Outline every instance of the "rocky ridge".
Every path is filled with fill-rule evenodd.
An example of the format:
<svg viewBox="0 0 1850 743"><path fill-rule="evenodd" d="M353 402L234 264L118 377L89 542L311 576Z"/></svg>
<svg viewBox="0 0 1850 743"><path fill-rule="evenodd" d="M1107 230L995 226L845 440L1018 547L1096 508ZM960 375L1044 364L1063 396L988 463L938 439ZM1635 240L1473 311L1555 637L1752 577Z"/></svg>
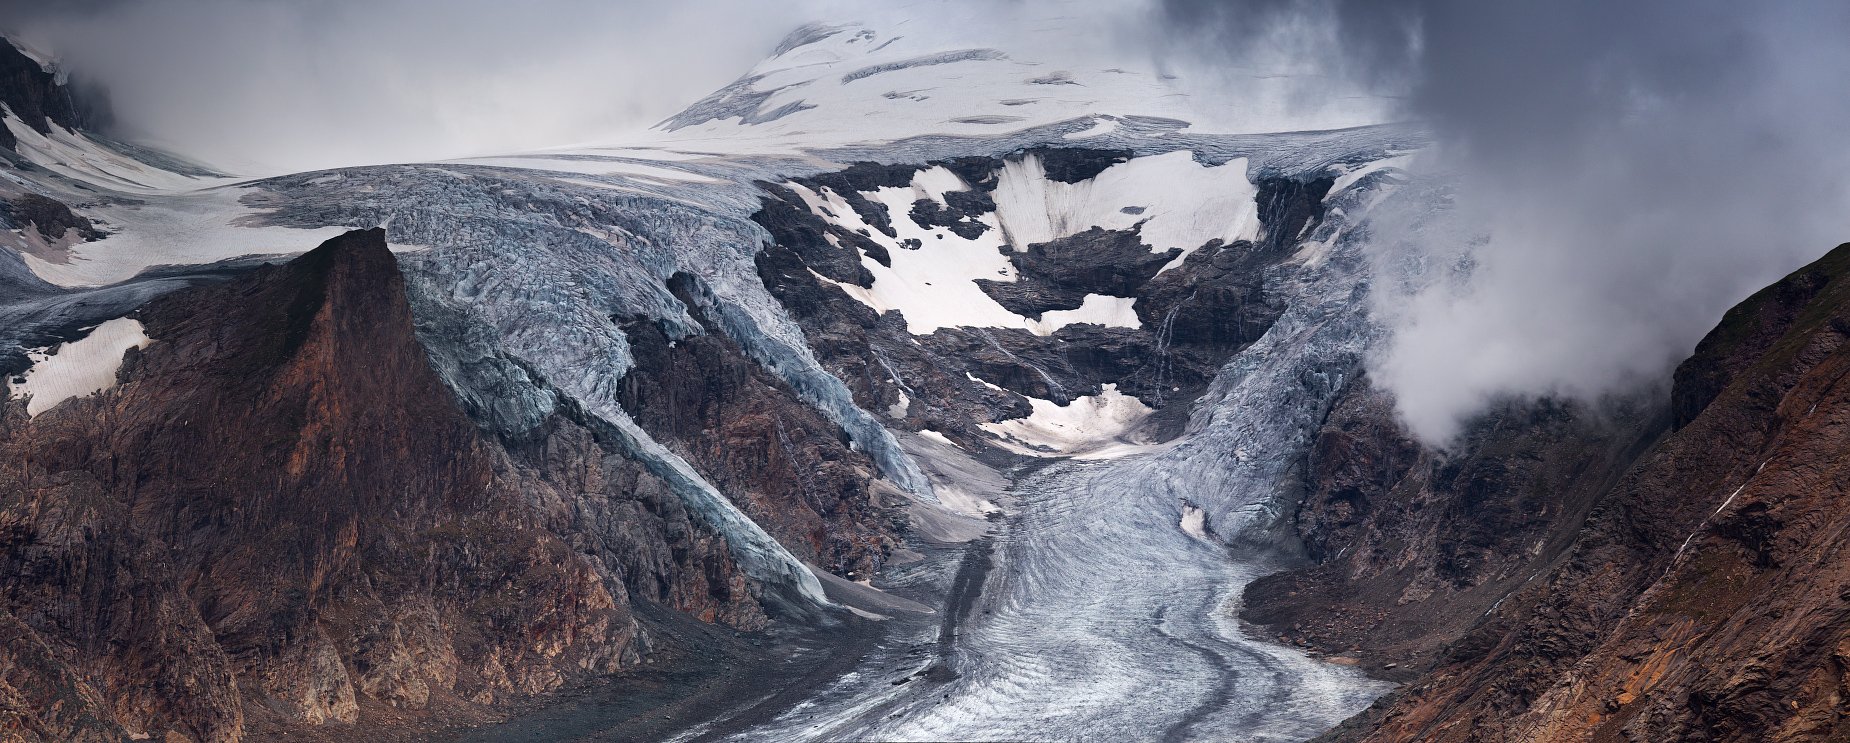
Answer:
<svg viewBox="0 0 1850 743"><path fill-rule="evenodd" d="M1850 631L1843 609L1847 580L1832 558L1844 548L1842 419L1850 410L1841 382L1850 366L1850 245L1842 247L1734 307L1676 371L1674 388L1601 410L1545 403L1501 408L1468 433L1461 451L1436 459L1399 438L1380 395L1360 386L1330 415L1306 466L1311 489L1295 523L1317 564L1260 580L1247 589L1245 616L1290 641L1333 654L1348 653L1409 684L1325 737L1332 740L1427 741L1833 740L1844 736L1850 681L1840 656Z"/></svg>
<svg viewBox="0 0 1850 743"><path fill-rule="evenodd" d="M0 520L6 580L0 595L11 657L3 681L8 734L27 740L112 740L145 733L170 740L238 741L281 731L334 730L392 709L464 715L637 664L652 647L639 604L657 605L745 630L764 625L765 612L721 539L688 513L665 483L609 448L597 425L562 409L518 442L484 432L465 415L416 340L400 274L379 230L351 233L293 261L222 284L169 294L133 314L153 341L127 358L113 388L30 417L16 398L0 414Z"/></svg>

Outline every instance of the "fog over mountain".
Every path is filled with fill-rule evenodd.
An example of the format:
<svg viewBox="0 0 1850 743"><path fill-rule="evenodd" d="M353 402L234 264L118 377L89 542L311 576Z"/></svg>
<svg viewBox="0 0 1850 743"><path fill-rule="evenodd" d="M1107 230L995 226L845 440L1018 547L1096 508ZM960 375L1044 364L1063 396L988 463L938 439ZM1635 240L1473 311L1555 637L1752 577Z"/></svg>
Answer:
<svg viewBox="0 0 1850 743"><path fill-rule="evenodd" d="M1393 327L1393 340L1370 362L1373 373L1399 396L1400 409L1420 438L1443 443L1462 421L1495 397L1551 394L1587 399L1659 378L1691 349L1719 313L1755 289L1816 257L1850 229L1850 99L1836 92L1850 72L1850 8L1831 2L1526 2L1223 0L1164 0L1169 28L1204 52L1238 60L1243 51L1282 35L1305 40L1307 55L1333 77L1406 92L1399 113L1434 128L1439 146L1418 158L1418 170L1452 177L1457 209L1416 236L1377 226L1385 272L1375 297L1378 314Z"/></svg>
<svg viewBox="0 0 1850 743"><path fill-rule="evenodd" d="M1850 9L1819 1L1747 6L1723 2L1559 3L1350 2L1339 0L844 3L827 0L680 3L551 1L520 6L465 0L433 16L423 1L174 0L11 5L5 14L27 42L51 50L67 70L108 90L126 137L152 142L237 172L264 172L499 153L575 143L652 124L763 56L787 28L810 18L856 16L960 46L998 41L1059 54L1118 58L1193 75L1224 96L1230 117L1256 108L1242 83L1260 75L1298 75L1270 119L1312 127L1404 118L1432 126L1440 145L1417 160L1419 171L1448 174L1457 191L1456 210L1408 241L1377 226L1378 259L1394 267L1375 294L1378 314L1395 332L1370 369L1399 396L1402 414L1421 439L1443 443L1464 419L1497 397L1553 394L1589 399L1663 376L1723 308L1811 257L1847 224L1850 136L1840 124L1850 103L1827 92L1850 71L1850 53L1837 41L1850 26Z"/></svg>

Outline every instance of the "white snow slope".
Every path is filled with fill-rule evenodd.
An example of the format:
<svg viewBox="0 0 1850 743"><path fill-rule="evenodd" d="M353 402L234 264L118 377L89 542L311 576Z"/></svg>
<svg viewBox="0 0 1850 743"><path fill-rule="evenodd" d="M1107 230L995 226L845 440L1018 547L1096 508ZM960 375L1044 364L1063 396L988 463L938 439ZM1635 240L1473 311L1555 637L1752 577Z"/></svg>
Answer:
<svg viewBox="0 0 1850 743"><path fill-rule="evenodd" d="M117 373L128 349L144 347L151 342L138 320L119 318L100 324L83 337L54 349L41 349L28 355L35 364L22 375L23 381L16 385L8 383L10 394L27 397L27 414L34 417L69 399L88 396L114 386Z"/></svg>

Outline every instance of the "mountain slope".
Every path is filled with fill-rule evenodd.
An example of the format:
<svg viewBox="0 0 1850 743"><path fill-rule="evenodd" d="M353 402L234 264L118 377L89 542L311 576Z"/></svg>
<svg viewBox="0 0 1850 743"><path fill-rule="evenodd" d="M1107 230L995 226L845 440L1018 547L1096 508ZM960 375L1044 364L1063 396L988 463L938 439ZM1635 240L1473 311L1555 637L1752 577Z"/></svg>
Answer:
<svg viewBox="0 0 1850 743"><path fill-rule="evenodd" d="M636 663L650 644L636 605L652 602L740 627L759 627L765 619L723 544L668 495L669 489L634 463L605 453L594 434L561 413L534 440L517 447L484 435L462 412L416 341L397 268L376 230L347 235L293 261L217 286L170 294L135 313L152 342L128 355L114 387L33 415L15 398L0 419L0 518L6 527L4 607L24 643L44 643L59 660L9 685L44 691L69 667L85 682L52 687L56 697L107 705L95 714L101 728L218 741L246 740L249 732L361 719L372 708L463 708L512 700ZM33 717L59 708L42 695L14 713Z"/></svg>
<svg viewBox="0 0 1850 743"><path fill-rule="evenodd" d="M1620 740L1831 740L1843 737L1848 683L1841 648L1850 637L1844 599L1850 588L1837 556L1845 547L1845 427L1850 401L1841 383L1850 370L1850 246L1844 246L1736 306L1678 370L1672 398L1678 429L1636 458L1623 478L1599 496L1569 550L1499 602L1424 674L1392 700L1333 736L1345 740L1615 741Z"/></svg>

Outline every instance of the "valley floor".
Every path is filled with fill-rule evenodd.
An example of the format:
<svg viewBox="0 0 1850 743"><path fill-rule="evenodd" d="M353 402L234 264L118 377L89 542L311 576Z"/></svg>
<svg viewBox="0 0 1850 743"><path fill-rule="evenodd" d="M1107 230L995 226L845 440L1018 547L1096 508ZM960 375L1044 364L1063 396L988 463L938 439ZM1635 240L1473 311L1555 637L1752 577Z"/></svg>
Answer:
<svg viewBox="0 0 1850 743"><path fill-rule="evenodd" d="M998 519L991 535L958 548L943 548L896 576L898 592L936 598L939 616L893 620L839 634L840 645L828 650L814 647L732 677L731 706L708 707L712 719L692 721L676 740L788 741L793 740L1211 740L1284 741L1310 738L1371 703L1388 685L1242 632L1231 606L1245 584L1266 570L1263 565L1236 559L1224 546L1165 517L1158 458L1138 455L1114 460L1068 460L1017 471L1007 519ZM537 731L568 732L519 721L468 736L471 741L529 740ZM587 718L575 731L601 741L636 726L600 727ZM597 705L579 705L569 712L549 710L540 717L596 717ZM661 716L680 717L673 705Z"/></svg>

